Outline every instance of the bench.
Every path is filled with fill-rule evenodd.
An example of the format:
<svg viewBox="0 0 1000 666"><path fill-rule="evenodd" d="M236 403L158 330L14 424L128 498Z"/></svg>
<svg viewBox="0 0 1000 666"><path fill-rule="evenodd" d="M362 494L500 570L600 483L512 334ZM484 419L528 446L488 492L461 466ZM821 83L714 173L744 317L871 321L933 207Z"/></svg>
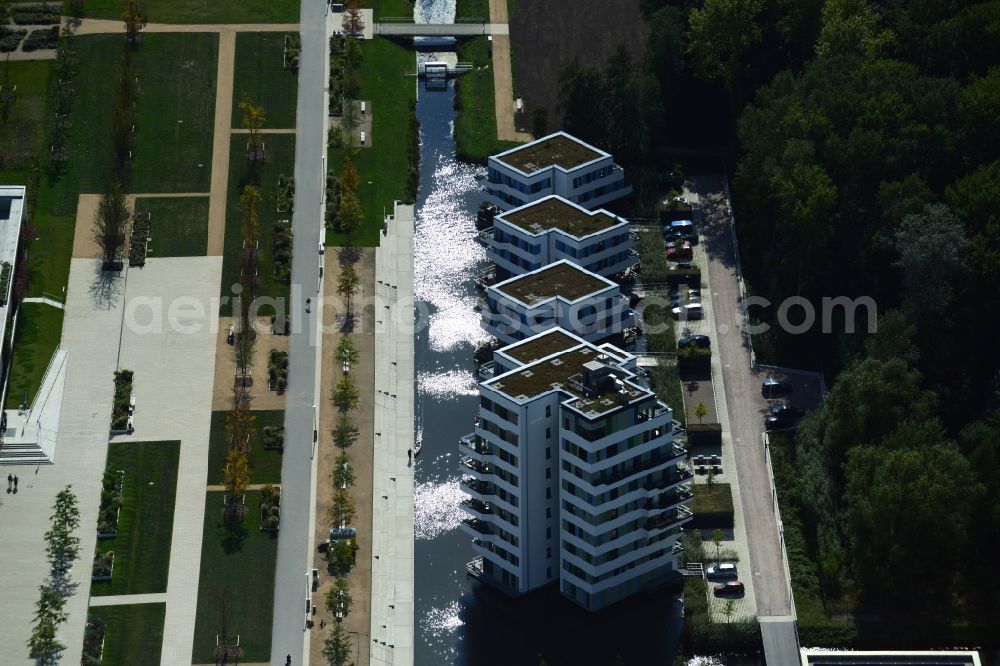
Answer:
<svg viewBox="0 0 1000 666"><path fill-rule="evenodd" d="M361 101L360 104L360 111L363 116L366 112L366 101Z"/></svg>
<svg viewBox="0 0 1000 666"><path fill-rule="evenodd" d="M360 142L363 146L366 142L366 132L361 130L360 135Z"/></svg>

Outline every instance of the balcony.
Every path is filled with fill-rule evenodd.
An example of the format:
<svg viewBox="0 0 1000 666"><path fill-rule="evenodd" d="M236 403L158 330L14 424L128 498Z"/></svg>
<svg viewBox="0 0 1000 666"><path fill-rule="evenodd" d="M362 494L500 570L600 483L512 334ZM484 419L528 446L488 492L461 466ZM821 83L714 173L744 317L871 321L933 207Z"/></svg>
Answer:
<svg viewBox="0 0 1000 666"><path fill-rule="evenodd" d="M675 509L666 511L656 516L647 519L645 523L645 529L651 531L665 529L677 526L691 519L693 515L691 511L684 506L680 506Z"/></svg>
<svg viewBox="0 0 1000 666"><path fill-rule="evenodd" d="M668 452L654 456L638 465L631 465L626 468L622 468L618 473L611 475L600 475L595 477L591 483L595 488L599 486L616 484L631 476L675 460L679 460L687 456L687 452L684 448L674 444Z"/></svg>
<svg viewBox="0 0 1000 666"><path fill-rule="evenodd" d="M475 498L469 498L460 502L460 506L465 510L474 516L488 516L494 514L493 508L485 502L482 501Z"/></svg>
<svg viewBox="0 0 1000 666"><path fill-rule="evenodd" d="M494 534L493 528L491 524L482 520L475 518L462 519L461 523L467 530L471 530L474 534L478 534L484 536L493 536Z"/></svg>
<svg viewBox="0 0 1000 666"><path fill-rule="evenodd" d="M470 433L463 436L459 439L460 448L460 452L471 457L475 460L481 462L486 462L482 459L486 456L493 455L493 449L489 444L483 441L474 433Z"/></svg>
<svg viewBox="0 0 1000 666"><path fill-rule="evenodd" d="M480 364L478 371L478 376L480 381L485 381L493 377L495 373L495 365L494 361L488 361Z"/></svg>
<svg viewBox="0 0 1000 666"><path fill-rule="evenodd" d="M652 482L648 482L643 485L643 489L647 491L668 490L672 487L689 480L694 476L693 472L686 468L678 466L672 474L658 481Z"/></svg>
<svg viewBox="0 0 1000 666"><path fill-rule="evenodd" d="M495 488L493 484L488 482L476 480L471 478L467 478L460 481L460 486L463 491L475 497L487 497L495 495Z"/></svg>
<svg viewBox="0 0 1000 666"><path fill-rule="evenodd" d="M494 227L489 227L478 232L475 241L486 247L490 247L494 239Z"/></svg>
<svg viewBox="0 0 1000 666"><path fill-rule="evenodd" d="M678 505L690 500L693 496L693 492L687 487L679 487L672 490L665 492L655 499L651 498L647 500L644 508L647 510L662 510L676 507Z"/></svg>

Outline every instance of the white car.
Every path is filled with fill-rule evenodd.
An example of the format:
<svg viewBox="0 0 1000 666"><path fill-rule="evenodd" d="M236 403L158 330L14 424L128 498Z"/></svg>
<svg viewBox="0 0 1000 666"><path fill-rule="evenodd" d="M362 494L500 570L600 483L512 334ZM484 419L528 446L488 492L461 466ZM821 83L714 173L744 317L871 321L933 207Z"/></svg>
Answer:
<svg viewBox="0 0 1000 666"><path fill-rule="evenodd" d="M694 302L681 306L675 307L671 310L674 317L682 320L695 319L701 319L704 314L703 308L701 302Z"/></svg>
<svg viewBox="0 0 1000 666"><path fill-rule="evenodd" d="M705 577L709 579L734 579L738 578L738 574L736 565L731 563L722 563L705 569Z"/></svg>

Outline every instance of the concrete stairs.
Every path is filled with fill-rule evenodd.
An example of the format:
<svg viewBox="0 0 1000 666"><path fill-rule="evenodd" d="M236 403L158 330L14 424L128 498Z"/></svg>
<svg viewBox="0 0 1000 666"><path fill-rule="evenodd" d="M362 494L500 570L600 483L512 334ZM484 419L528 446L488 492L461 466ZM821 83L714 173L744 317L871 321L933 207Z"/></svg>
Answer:
<svg viewBox="0 0 1000 666"><path fill-rule="evenodd" d="M39 446L38 443L16 443L4 442L0 448L0 465L28 465L51 464L51 462Z"/></svg>

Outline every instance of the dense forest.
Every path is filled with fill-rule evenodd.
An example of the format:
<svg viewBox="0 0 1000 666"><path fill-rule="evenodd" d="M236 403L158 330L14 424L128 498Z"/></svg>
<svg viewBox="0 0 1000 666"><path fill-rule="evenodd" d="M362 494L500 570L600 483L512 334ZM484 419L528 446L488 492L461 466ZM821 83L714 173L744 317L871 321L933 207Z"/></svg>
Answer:
<svg viewBox="0 0 1000 666"><path fill-rule="evenodd" d="M559 87L565 129L608 148L633 172L639 216L656 204L656 174L686 161L689 172L728 171L745 273L750 290L775 302L794 295L818 304L823 297L872 297L879 307L878 333L842 321L830 333L782 334L776 327L753 341L760 356L773 363L824 371L831 388L824 406L806 417L784 454L789 473L781 476L796 592L804 634L819 642L870 644L888 640L928 644L995 641L1000 613L1000 580L992 574L991 553L1000 531L1000 274L1000 1L927 0L868 2L861 0L643 0L651 34L642 60L621 52L601 67L577 62L565 69Z"/></svg>

